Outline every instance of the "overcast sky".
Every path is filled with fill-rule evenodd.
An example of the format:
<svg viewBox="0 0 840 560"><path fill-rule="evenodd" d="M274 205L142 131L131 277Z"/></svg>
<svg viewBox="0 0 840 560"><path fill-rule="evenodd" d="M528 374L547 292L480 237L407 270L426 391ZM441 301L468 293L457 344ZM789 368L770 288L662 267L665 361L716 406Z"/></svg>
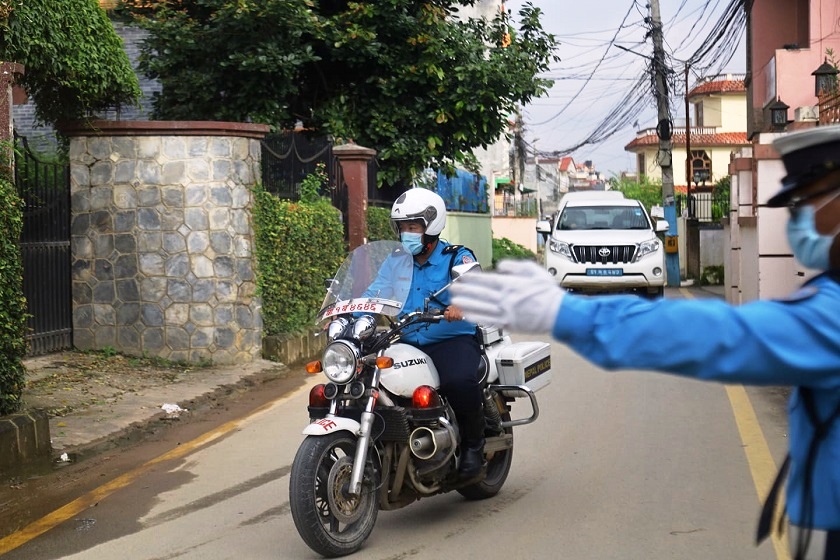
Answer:
<svg viewBox="0 0 840 560"><path fill-rule="evenodd" d="M642 19L649 14L645 0L585 0L581 2L554 0L530 0L544 12L541 19L545 31L555 35L560 43L557 53L561 59L546 76L555 81L548 95L533 101L524 108L525 139L541 152L565 150L577 145L592 134L610 111L622 105L621 100L626 98L645 69L647 62L643 57L652 55L652 41L645 40L646 28ZM730 0L660 0L666 51L670 55L679 79L674 91L681 97L684 92L684 65L679 62L690 58L708 37ZM634 120L610 138L598 144L582 147L570 154L577 163L592 159L596 168L608 177L626 170L635 171L635 157L622 148L635 137ZM742 34L739 46L728 63L713 55L705 60L711 64L708 73L726 72L743 73L746 66ZM639 129L650 128L656 125L656 103L651 96L637 120ZM684 101L679 97L670 104L674 120L684 122ZM515 20L524 0L508 0L505 5ZM688 87L694 87L699 76L692 71ZM619 45L640 54L632 54L614 46Z"/></svg>

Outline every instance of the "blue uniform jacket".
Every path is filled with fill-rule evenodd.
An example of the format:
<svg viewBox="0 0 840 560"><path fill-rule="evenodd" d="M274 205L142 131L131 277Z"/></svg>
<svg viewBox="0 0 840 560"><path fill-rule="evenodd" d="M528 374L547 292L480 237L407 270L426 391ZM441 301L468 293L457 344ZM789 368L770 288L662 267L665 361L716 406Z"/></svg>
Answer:
<svg viewBox="0 0 840 560"><path fill-rule="evenodd" d="M426 262L420 266L415 260L410 292L404 308L405 312L409 312L423 309L425 299L450 282L450 262L454 265L476 261L472 252L463 247L458 250L453 263L451 254L444 254L444 250L451 245L440 239ZM406 330L402 337L403 341L416 345L423 345L443 341L459 335L475 333L476 324L465 321L442 321L435 324L423 324ZM437 298L445 305L449 304L451 297L447 290ZM432 302L432 306L438 305Z"/></svg>
<svg viewBox="0 0 840 560"><path fill-rule="evenodd" d="M827 275L821 275L784 300L756 301L735 307L718 300L670 300L648 301L630 296L592 298L570 295L564 297L553 331L555 337L586 358L607 369L651 369L706 380L754 385L783 385L811 387L820 419L828 418L840 402L840 284ZM813 479L815 503L812 526L819 529L840 529L840 424L838 420L820 446ZM787 490L787 514L793 523L800 524L805 457L814 432L797 389L788 403L791 464Z"/></svg>

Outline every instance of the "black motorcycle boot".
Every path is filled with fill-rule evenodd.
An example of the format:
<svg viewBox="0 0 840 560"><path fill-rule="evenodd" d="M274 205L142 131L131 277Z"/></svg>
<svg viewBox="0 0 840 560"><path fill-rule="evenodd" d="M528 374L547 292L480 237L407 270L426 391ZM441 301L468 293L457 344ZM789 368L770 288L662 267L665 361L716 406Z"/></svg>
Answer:
<svg viewBox="0 0 840 560"><path fill-rule="evenodd" d="M485 437L484 439L485 421L483 408L472 415L458 418L461 435L461 460L459 466L459 477L465 479L474 477L479 474L486 463L484 453Z"/></svg>

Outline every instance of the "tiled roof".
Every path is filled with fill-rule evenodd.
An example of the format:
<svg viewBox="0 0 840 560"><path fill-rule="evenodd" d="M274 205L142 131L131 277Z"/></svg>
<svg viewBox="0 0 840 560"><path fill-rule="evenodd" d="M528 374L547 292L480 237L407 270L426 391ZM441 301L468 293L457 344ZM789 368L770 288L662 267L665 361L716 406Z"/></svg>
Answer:
<svg viewBox="0 0 840 560"><path fill-rule="evenodd" d="M560 171L568 171L570 167L573 163L573 159L570 157L564 157L561 161L559 168L560 168Z"/></svg>
<svg viewBox="0 0 840 560"><path fill-rule="evenodd" d="M746 132L730 132L726 133L704 134L691 134L691 147L736 146L746 146L750 145L746 136ZM650 134L636 138L625 146L625 150L629 151L635 148L658 145L659 141L658 137L654 134ZM675 146L685 146L685 133L675 131L672 137L672 144Z"/></svg>
<svg viewBox="0 0 840 560"><path fill-rule="evenodd" d="M712 81L703 83L696 86L688 93L689 98L702 95L718 94L723 93L746 93L747 89L743 80L723 80L719 81Z"/></svg>

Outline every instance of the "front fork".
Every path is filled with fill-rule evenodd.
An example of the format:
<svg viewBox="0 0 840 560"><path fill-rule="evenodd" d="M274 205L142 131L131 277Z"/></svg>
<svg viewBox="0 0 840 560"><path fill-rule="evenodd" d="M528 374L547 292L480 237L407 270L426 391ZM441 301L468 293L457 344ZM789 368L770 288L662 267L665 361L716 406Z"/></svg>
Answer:
<svg viewBox="0 0 840 560"><path fill-rule="evenodd" d="M372 375L369 397L364 410L361 415L358 443L355 452L351 477L349 487L349 494L357 496L361 494L362 480L363 480L368 451L371 443L371 436L374 419L374 415L373 411L379 395L379 387L381 371L376 366ZM383 355L384 349L377 354L379 356Z"/></svg>

